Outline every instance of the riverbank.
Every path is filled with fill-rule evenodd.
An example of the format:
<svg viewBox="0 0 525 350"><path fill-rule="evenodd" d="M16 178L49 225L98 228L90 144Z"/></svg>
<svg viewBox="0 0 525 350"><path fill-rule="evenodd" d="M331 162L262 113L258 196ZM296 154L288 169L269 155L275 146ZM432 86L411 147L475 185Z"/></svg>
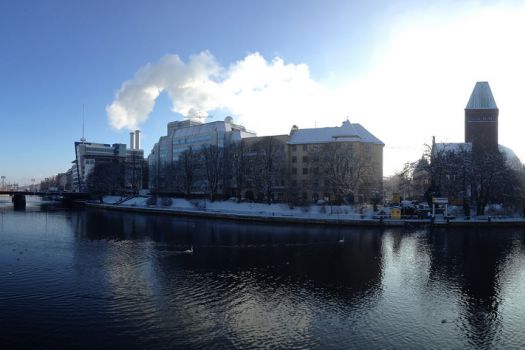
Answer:
<svg viewBox="0 0 525 350"><path fill-rule="evenodd" d="M153 203L146 197L120 198L122 197L104 197L103 203L88 202L85 206L102 209L143 213L153 213L166 215L190 217L199 217L243 221L300 224L340 225L349 226L390 227L418 227L422 226L443 227L525 227L525 222L524 218L495 216L465 219L459 218L445 220L441 217L437 217L433 220L427 219L404 219L374 218L374 213L371 208L367 207L316 205L307 207L291 207L286 204L240 203L233 201L211 202L204 200L188 200L177 198L165 198Z"/></svg>

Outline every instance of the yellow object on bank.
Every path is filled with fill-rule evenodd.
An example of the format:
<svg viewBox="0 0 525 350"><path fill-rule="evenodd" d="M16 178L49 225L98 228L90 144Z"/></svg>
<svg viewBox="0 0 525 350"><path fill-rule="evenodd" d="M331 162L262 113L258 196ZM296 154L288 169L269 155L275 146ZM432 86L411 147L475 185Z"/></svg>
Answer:
<svg viewBox="0 0 525 350"><path fill-rule="evenodd" d="M391 218L394 219L400 219L401 217L401 209L399 208L392 208L391 211Z"/></svg>

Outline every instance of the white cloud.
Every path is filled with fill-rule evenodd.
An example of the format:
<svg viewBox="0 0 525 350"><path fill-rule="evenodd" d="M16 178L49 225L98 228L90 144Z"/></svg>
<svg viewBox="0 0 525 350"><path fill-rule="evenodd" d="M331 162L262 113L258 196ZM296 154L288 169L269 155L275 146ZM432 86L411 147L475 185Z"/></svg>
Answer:
<svg viewBox="0 0 525 350"><path fill-rule="evenodd" d="M251 54L227 68L220 67L210 52L203 52L198 55L192 56L186 64L176 55L166 55L157 62L148 64L139 70L132 80L124 82L111 105L106 108L111 126L118 129L125 128L134 129L148 118L160 93L166 91L172 100L172 110L190 118L205 115L210 111L217 109L228 109L239 121L260 134L269 134L277 132L288 132L294 123L312 127L316 120L320 122L329 116L340 123L345 115L334 111L340 105L335 103L329 91L311 78L306 64L286 64L278 57L269 62L258 53Z"/></svg>
<svg viewBox="0 0 525 350"><path fill-rule="evenodd" d="M215 108L218 85L211 79L219 74L220 68L211 54L207 52L203 52L191 57L188 63L184 63L177 55L165 55L158 62L147 64L138 71L133 79L123 83L112 104L106 107L107 112L111 126L117 129L127 128L134 129L147 120L149 115L153 109L156 100L162 91L167 91L172 100L174 111L190 116L205 113L209 110Z"/></svg>

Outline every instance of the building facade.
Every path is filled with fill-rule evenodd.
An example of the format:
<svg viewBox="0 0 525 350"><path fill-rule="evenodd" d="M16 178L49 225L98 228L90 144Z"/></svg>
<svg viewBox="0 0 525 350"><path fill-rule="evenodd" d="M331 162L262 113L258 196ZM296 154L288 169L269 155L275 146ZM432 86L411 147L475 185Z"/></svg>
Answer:
<svg viewBox="0 0 525 350"><path fill-rule="evenodd" d="M307 202L314 202L320 200L343 202L368 202L381 197L383 190L383 153L384 143L359 124L353 124L348 119L339 127L315 128L307 129L292 128L288 145L289 194L297 199Z"/></svg>
<svg viewBox="0 0 525 350"><path fill-rule="evenodd" d="M113 144L95 143L83 141L75 142L75 154L76 158L71 169L71 176L73 184L73 190L83 192L88 190L88 181L89 177L94 171L96 166L114 164L114 171L121 172L118 185L120 190L125 191L136 192L143 188L143 169L145 165L144 154L143 150L138 148L140 145L140 131L136 130L133 141L129 148L124 144L117 143Z"/></svg>
<svg viewBox="0 0 525 350"><path fill-rule="evenodd" d="M243 138L255 136L255 133L250 132L240 125L234 124L232 117L226 117L224 121L219 121L204 123L190 119L172 122L167 125L167 135L160 137L158 142L154 146L148 157L149 175L149 189L155 192L180 192L175 179L177 167L180 168L180 161L190 158L195 171L195 178L191 182L191 192L202 193L207 185L203 179L197 158L201 156L200 151L209 146L215 146L223 152L231 145L240 142Z"/></svg>

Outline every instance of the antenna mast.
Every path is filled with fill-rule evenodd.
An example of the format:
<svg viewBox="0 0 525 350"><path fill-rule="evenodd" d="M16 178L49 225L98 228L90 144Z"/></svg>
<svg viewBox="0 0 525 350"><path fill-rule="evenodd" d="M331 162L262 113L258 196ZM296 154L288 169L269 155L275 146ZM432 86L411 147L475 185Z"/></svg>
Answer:
<svg viewBox="0 0 525 350"><path fill-rule="evenodd" d="M84 105L83 103L82 114L82 135L80 140L83 144L86 140L84 136Z"/></svg>

